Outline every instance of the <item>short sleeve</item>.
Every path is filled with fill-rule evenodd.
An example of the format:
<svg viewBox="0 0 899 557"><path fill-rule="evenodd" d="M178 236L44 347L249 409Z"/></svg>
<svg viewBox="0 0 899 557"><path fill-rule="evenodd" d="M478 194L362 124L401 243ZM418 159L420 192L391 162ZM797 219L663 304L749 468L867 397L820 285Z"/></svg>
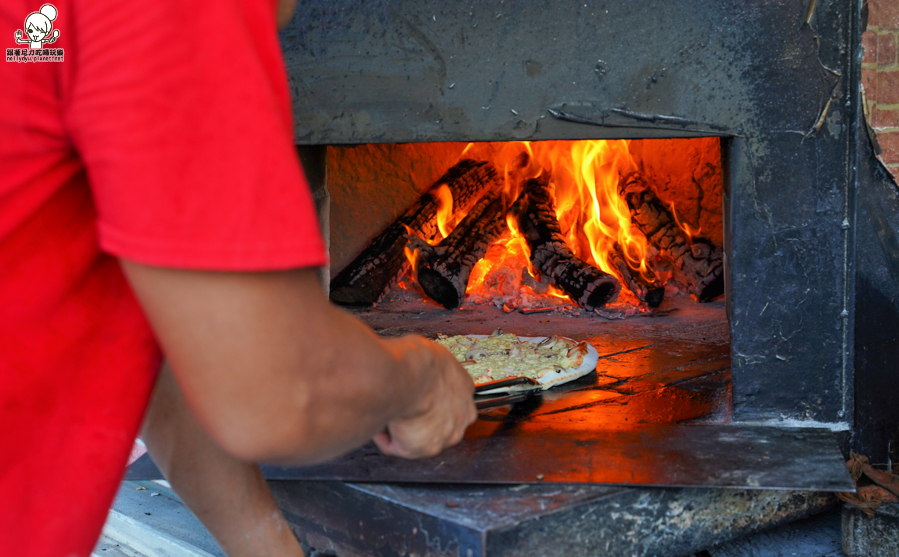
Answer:
<svg viewBox="0 0 899 557"><path fill-rule="evenodd" d="M98 234L101 248L115 255L146 264L168 267L217 270L269 270L324 265L326 255L309 189L296 156L285 72L275 29L275 2L254 0L210 2L173 0L139 3L100 1L80 2L75 12L77 35L66 55L66 64L73 64L63 97L66 125L87 170L98 212Z"/></svg>

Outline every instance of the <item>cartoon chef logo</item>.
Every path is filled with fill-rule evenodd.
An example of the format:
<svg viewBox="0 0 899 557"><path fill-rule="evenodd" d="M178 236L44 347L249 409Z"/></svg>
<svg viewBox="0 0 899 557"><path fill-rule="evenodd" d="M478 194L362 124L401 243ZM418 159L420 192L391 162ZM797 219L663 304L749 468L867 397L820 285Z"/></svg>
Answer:
<svg viewBox="0 0 899 557"><path fill-rule="evenodd" d="M54 43L61 33L58 29L53 29L53 22L56 18L58 14L56 7L51 4L43 4L39 10L28 15L25 20L24 27L25 33L28 38L23 38L23 34L22 30L16 30L15 35L17 44L29 44L29 48L34 49L39 49L43 48L44 44Z"/></svg>
<svg viewBox="0 0 899 557"><path fill-rule="evenodd" d="M24 31L18 28L15 32L15 44L20 45L29 45L26 47L6 48L6 62L64 62L64 48L50 48L46 46L56 42L60 35L60 29L54 29L53 23L57 18L59 12L53 4L43 4L38 11L31 13L25 18Z"/></svg>

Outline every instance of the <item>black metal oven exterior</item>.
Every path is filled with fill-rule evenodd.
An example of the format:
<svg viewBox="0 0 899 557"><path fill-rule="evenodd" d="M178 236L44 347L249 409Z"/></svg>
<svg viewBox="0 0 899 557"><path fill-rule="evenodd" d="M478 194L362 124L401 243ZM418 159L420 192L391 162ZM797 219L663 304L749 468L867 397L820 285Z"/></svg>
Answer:
<svg viewBox="0 0 899 557"><path fill-rule="evenodd" d="M874 454L887 451L884 439L899 420L872 385L894 380L884 369L896 353L896 333L883 328L897 323L896 278L899 274L894 231L899 221L895 189L870 153L859 93L860 35L865 20L861 2L848 0L721 1L554 2L537 0L451 2L300 0L294 21L281 35L293 98L296 142L302 145L348 144L378 142L469 141L714 136L723 137L728 308L731 327L734 415L737 422L795 420L839 427L859 420L880 425L856 436L856 447Z"/></svg>

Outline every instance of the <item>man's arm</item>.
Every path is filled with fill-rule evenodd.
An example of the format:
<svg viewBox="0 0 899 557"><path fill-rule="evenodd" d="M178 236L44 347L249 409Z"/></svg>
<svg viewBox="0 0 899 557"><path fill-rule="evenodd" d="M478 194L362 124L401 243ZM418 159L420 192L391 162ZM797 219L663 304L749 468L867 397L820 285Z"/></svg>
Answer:
<svg viewBox="0 0 899 557"><path fill-rule="evenodd" d="M188 409L167 365L161 372L156 384L141 434L154 460L180 497L213 535L225 553L231 557L302 557L303 553L301 548L274 500L257 466L237 459L221 450L209 437Z"/></svg>
<svg viewBox="0 0 899 557"><path fill-rule="evenodd" d="M164 269L122 260L122 265L169 359L187 403L214 440L229 453L243 460L304 464L330 459L373 438L384 452L406 457L430 456L459 441L476 414L472 400L473 385L469 376L447 350L418 336L382 339L357 319L331 305L320 291L315 269L252 273L229 273Z"/></svg>

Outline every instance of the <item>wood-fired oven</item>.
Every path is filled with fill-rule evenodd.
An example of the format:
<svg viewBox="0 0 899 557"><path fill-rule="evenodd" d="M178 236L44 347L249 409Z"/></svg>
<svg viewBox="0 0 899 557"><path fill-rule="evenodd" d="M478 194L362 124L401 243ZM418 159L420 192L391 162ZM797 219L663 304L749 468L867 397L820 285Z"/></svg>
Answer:
<svg viewBox="0 0 899 557"><path fill-rule="evenodd" d="M428 142L716 137L721 143L728 320L731 338L734 418L742 423L790 419L822 424L852 423L852 279L854 140L858 132L855 6L849 2L812 3L800 0L760 4L679 2L585 3L565 6L544 2L489 2L426 4L383 0L362 8L351 2L300 2L297 16L282 38L293 96L297 143L334 146ZM419 178L418 187L425 186L451 165L452 161ZM408 199L390 208L403 211Z"/></svg>
<svg viewBox="0 0 899 557"><path fill-rule="evenodd" d="M483 161L513 142L540 150L550 143L627 140L640 171L650 174L666 207L687 200L686 225L722 249L724 293L700 304L683 291L651 312L615 320L576 303L487 303L450 310L425 300L415 288L390 290L373 309L370 299L352 310L384 334L489 333L495 326L525 334L559 334L592 340L602 354L598 373L559 391L512 406L486 410L461 445L432 460L409 462L386 458L369 446L326 465L302 469L267 468L269 478L303 480L279 483L275 493L307 543L345 555L463 555L682 554L752 529L823 507L829 498L813 492L851 489L841 465L849 446L883 463L899 419L888 398L896 350L899 205L895 189L873 159L859 100L859 37L865 21L862 3L848 0L569 2L526 0L453 2L300 0L293 23L281 35L294 103L295 139L322 208L333 256L329 281L447 170L465 156ZM608 484L679 486L675 489L608 488ZM501 183L509 169L492 159Z"/></svg>

